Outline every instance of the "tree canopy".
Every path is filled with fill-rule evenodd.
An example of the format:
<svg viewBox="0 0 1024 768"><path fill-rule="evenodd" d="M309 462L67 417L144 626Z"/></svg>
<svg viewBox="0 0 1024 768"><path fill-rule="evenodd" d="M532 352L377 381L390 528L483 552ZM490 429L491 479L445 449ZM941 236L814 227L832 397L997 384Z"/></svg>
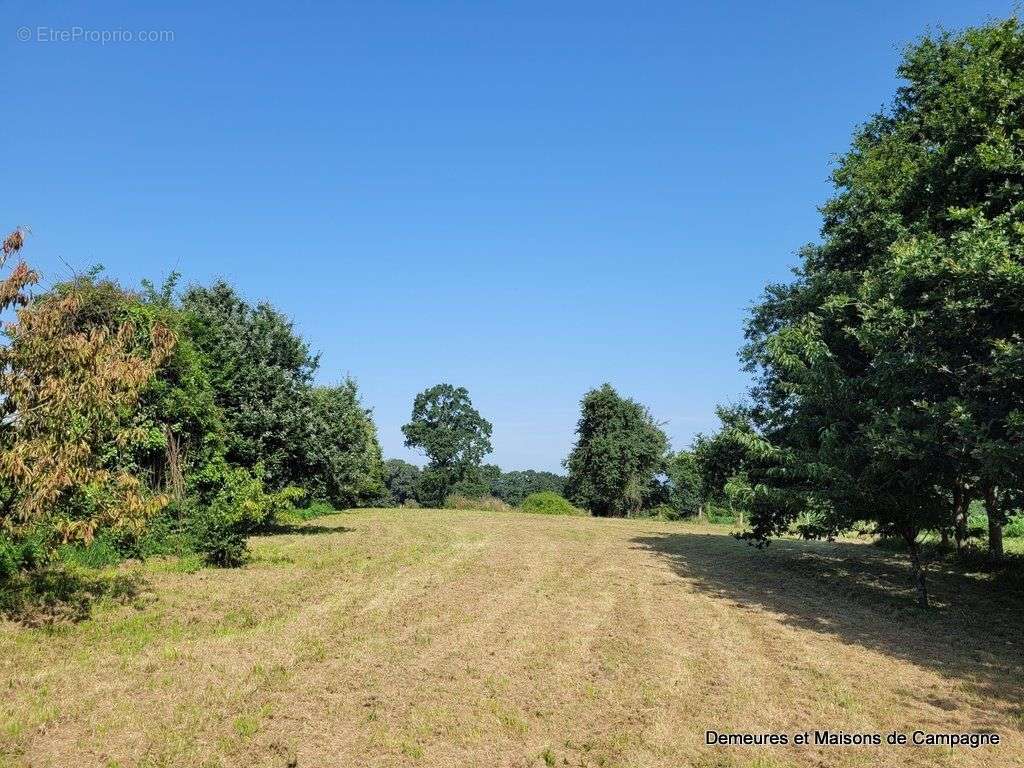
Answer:
<svg viewBox="0 0 1024 768"><path fill-rule="evenodd" d="M227 436L226 459L243 466L263 465L269 487L278 488L299 481L303 463L302 452L313 405L309 384L318 366L318 359L294 330L292 323L268 304L249 305L228 283L218 282L209 287L192 286L183 295L181 305L189 324L189 332L196 347L206 358L216 403L224 415Z"/></svg>
<svg viewBox="0 0 1024 768"><path fill-rule="evenodd" d="M430 462L420 481L421 502L440 505L454 484L467 480L474 481L482 460L493 449L490 441L492 426L473 406L467 389L442 382L415 396L410 421L402 427L406 446L422 450Z"/></svg>
<svg viewBox="0 0 1024 768"><path fill-rule="evenodd" d="M569 472L566 488L568 499L599 516L624 516L637 513L642 507L645 493L655 476L663 470L668 446L667 437L644 407L631 399L621 397L608 383L586 394L581 403L581 414L576 431L577 441L565 464Z"/></svg>
<svg viewBox="0 0 1024 768"><path fill-rule="evenodd" d="M1019 130L1024 114L1024 33L1016 18L979 28L927 36L907 49L898 71L904 82L890 108L864 124L833 172L836 194L824 207L823 242L804 248L795 282L770 286L748 321L745 360L758 375L754 410L762 440L749 439L754 474L754 536L761 538L783 531L798 515L813 514L821 533L833 532L859 519L873 521L879 532L903 538L916 561L921 531L953 527L962 536L967 506L972 498L984 498L989 510L991 552L999 558L1001 525L1007 508L1017 503L1022 475L1022 384L1024 268L1022 264L1024 137Z"/></svg>

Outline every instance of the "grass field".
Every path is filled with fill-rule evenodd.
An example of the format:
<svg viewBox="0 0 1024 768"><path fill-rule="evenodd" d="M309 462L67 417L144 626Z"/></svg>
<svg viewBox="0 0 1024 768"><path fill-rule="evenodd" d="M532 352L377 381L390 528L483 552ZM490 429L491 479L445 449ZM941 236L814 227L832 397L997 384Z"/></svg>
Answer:
<svg viewBox="0 0 1024 768"><path fill-rule="evenodd" d="M675 523L457 511L367 510L320 518L293 534L255 539L253 563L238 570L191 569L188 563L147 563L144 588L127 603L100 602L87 620L41 629L0 622L0 765L46 766L761 766L1024 766L1024 598L991 590L984 575L942 570L931 578L938 609L926 614L914 609L905 562L898 556L864 544L780 542L761 552L729 537L725 529ZM793 733L816 728L859 732L988 730L1000 733L1004 744L975 750L919 747L707 747L704 730Z"/></svg>

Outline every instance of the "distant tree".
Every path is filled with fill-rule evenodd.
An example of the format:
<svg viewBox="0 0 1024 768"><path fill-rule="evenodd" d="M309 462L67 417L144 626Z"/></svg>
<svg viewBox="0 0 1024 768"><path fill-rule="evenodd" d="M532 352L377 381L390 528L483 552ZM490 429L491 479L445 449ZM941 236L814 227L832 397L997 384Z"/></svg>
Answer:
<svg viewBox="0 0 1024 768"><path fill-rule="evenodd" d="M388 459L384 464L384 483L391 503L398 506L416 498L416 492L420 481L421 471L419 467L400 459Z"/></svg>
<svg viewBox="0 0 1024 768"><path fill-rule="evenodd" d="M566 462L569 473L566 489L569 499L599 516L624 516L638 513L643 505L645 494L655 477L663 468L668 445L667 437L644 407L630 399L621 397L608 383L585 394L581 404L581 415L576 430L577 442Z"/></svg>
<svg viewBox="0 0 1024 768"><path fill-rule="evenodd" d="M669 504L678 516L689 516L699 513L704 500L702 489L701 478L694 453L687 451L679 451L669 457L666 467L669 489Z"/></svg>
<svg viewBox="0 0 1024 768"><path fill-rule="evenodd" d="M503 474L499 466L494 464L483 464L478 467L476 474L479 480L487 489L487 494L493 494L493 489L499 482Z"/></svg>
<svg viewBox="0 0 1024 768"><path fill-rule="evenodd" d="M716 406L716 413L720 422L719 430L710 435L699 434L695 439L692 450L693 465L699 479L699 492L702 502L727 503L731 500L725 489L731 478L743 472L747 458L747 444L742 438L754 432L749 411L741 406Z"/></svg>
<svg viewBox="0 0 1024 768"><path fill-rule="evenodd" d="M461 479L454 483L448 490L448 494L455 494L469 499L482 498L492 495L494 486L502 475L500 468L493 464L485 464L477 467L468 467L462 475Z"/></svg>
<svg viewBox="0 0 1024 768"><path fill-rule="evenodd" d="M503 472L492 484L491 493L498 498L513 506L521 506L526 497L532 494L549 491L561 495L565 492L566 476L546 471L524 470L518 471Z"/></svg>
<svg viewBox="0 0 1024 768"><path fill-rule="evenodd" d="M454 485L462 481L477 482L477 474L482 458L493 450L490 441L492 426L473 406L466 389L442 383L421 392L415 398L410 422L402 427L406 446L421 449L430 462L421 479L421 487L417 495L424 504L440 506Z"/></svg>
<svg viewBox="0 0 1024 768"><path fill-rule="evenodd" d="M311 498L327 501L339 509L363 505L380 499L385 492L384 469L376 428L370 411L361 405L355 380L347 379L342 385L331 387L315 387L309 392L310 402L303 456L304 464L298 473L298 479Z"/></svg>
<svg viewBox="0 0 1024 768"><path fill-rule="evenodd" d="M453 479L453 474L451 470L444 468L438 468L428 464L421 472L416 491L416 501L424 506L440 508L444 506L445 501L452 493L452 489L459 481Z"/></svg>

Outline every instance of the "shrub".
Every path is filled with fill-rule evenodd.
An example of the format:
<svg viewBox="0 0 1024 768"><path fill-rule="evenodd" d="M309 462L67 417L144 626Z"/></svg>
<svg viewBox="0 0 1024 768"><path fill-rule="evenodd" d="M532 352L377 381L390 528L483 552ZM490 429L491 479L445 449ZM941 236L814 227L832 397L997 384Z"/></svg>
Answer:
<svg viewBox="0 0 1024 768"><path fill-rule="evenodd" d="M1004 537L1009 538L1024 538L1024 515L1018 515L1010 518L1003 531Z"/></svg>
<svg viewBox="0 0 1024 768"><path fill-rule="evenodd" d="M153 556L184 555L194 550L194 543L187 525L194 510L194 501L173 501L148 521L143 533L137 543L137 555L141 560Z"/></svg>
<svg viewBox="0 0 1024 768"><path fill-rule="evenodd" d="M456 494L452 494L447 497L445 501L444 507L448 509L474 510L483 511L503 512L512 511L512 507L499 499L492 496L484 496L473 498Z"/></svg>
<svg viewBox="0 0 1024 768"><path fill-rule="evenodd" d="M552 491L544 491L528 495L519 509L524 512L554 515L583 515L587 512L574 506L562 496Z"/></svg>
<svg viewBox="0 0 1024 768"><path fill-rule="evenodd" d="M0 585L9 582L20 573L39 566L46 562L49 549L41 532L34 532L16 539L7 534L0 533Z"/></svg>
<svg viewBox="0 0 1024 768"><path fill-rule="evenodd" d="M659 504L646 511L648 517L664 520L680 520L683 515L678 509L669 504Z"/></svg>
<svg viewBox="0 0 1024 768"><path fill-rule="evenodd" d="M78 542L62 546L58 552L58 556L64 563L90 568L101 568L115 565L123 560L124 556L116 538L104 531L87 544Z"/></svg>
<svg viewBox="0 0 1024 768"><path fill-rule="evenodd" d="M665 520L677 520L683 518L683 513L668 503L659 503L652 506L647 506L630 513L627 517L634 518L643 518Z"/></svg>
<svg viewBox="0 0 1024 768"><path fill-rule="evenodd" d="M207 484L204 496L185 505L187 524L193 549L204 557L208 564L224 567L240 565L247 555L246 535L286 522L295 511L295 502L304 498L305 492L300 488L289 486L276 493L268 493L264 490L260 466L254 473L245 468L220 465L211 466L205 479ZM209 497L213 486L217 490Z"/></svg>
<svg viewBox="0 0 1024 768"><path fill-rule="evenodd" d="M225 501L197 509L190 519L192 544L196 552L202 555L207 564L222 567L232 567L244 564L248 551L245 538L247 529L242 520L240 509Z"/></svg>
<svg viewBox="0 0 1024 768"><path fill-rule="evenodd" d="M323 501L314 501L307 506L296 510L294 514L304 521L313 519L319 517L335 514L337 511L330 503Z"/></svg>

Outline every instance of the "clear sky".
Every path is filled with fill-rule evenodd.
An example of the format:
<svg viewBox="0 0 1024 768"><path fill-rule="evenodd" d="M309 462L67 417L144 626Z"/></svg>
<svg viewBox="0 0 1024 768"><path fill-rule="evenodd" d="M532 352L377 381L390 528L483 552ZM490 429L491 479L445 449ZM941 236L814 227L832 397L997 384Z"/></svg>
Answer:
<svg viewBox="0 0 1024 768"><path fill-rule="evenodd" d="M714 424L713 405L741 398L748 384L736 359L745 311L765 282L786 278L797 248L817 235L831 157L845 149L853 128L891 98L900 49L930 26L958 27L1009 14L1010 3L933 0L926 2L600 2L120 3L1 1L3 229L28 224L34 233L24 254L52 280L97 262L127 285L177 269L191 282L227 277L252 299L266 298L289 316L322 357L321 382L354 375L376 418L386 456L411 457L399 434L416 392L442 380L467 387L478 408L494 425L492 460L504 468L557 469L570 448L581 394L606 380L648 406L680 448Z"/></svg>

